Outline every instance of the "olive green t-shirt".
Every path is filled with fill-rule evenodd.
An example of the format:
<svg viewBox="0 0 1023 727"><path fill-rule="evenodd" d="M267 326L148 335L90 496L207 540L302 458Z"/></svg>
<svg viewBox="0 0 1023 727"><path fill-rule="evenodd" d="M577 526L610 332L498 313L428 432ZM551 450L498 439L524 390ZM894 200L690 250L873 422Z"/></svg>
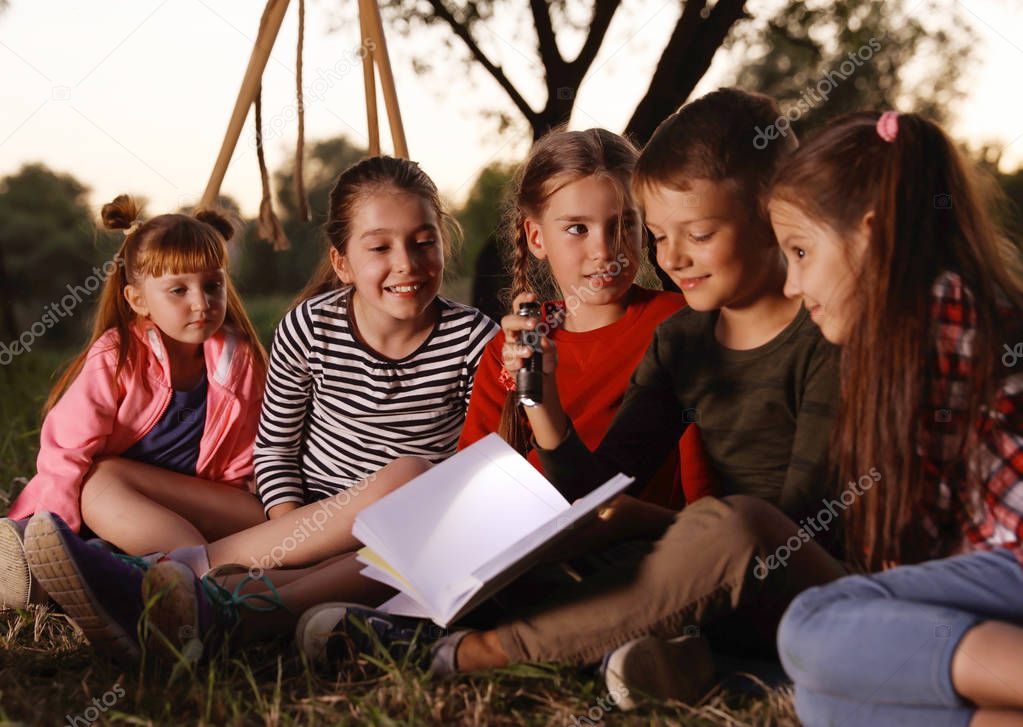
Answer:
<svg viewBox="0 0 1023 727"><path fill-rule="evenodd" d="M688 424L697 422L722 495L743 494L761 497L795 519L819 507L828 490L828 446L838 392L838 349L823 338L803 307L787 327L768 343L751 350L729 350L717 342L714 332L719 312L680 311L658 326L652 344L632 376L621 406L597 450L591 454L571 428L567 438L555 450L538 449L545 474L569 500L581 496L620 471L637 478L629 492L636 495L671 453Z"/></svg>

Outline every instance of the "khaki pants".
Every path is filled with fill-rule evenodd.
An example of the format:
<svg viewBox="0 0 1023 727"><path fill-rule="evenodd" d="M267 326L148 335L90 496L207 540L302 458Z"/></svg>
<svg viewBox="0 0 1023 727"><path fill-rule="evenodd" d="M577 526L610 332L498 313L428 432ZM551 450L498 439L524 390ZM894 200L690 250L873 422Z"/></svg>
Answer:
<svg viewBox="0 0 1023 727"><path fill-rule="evenodd" d="M802 542L795 523L773 506L755 497L734 496L721 499L705 497L683 510L647 553L641 549L617 549L618 562L577 583L565 584L548 598L516 611L516 620L498 627L497 636L511 661L553 661L585 664L599 662L606 652L638 637L649 635L669 638L696 631L710 637L715 646L724 641L749 646L760 652L773 647L778 622L791 600L803 590L847 575L842 565L815 542ZM792 554L783 566L776 557L782 545Z"/></svg>

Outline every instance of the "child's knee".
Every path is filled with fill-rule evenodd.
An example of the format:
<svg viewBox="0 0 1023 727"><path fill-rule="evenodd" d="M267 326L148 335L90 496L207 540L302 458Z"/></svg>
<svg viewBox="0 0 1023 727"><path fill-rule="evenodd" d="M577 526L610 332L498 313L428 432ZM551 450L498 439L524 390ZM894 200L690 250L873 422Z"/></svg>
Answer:
<svg viewBox="0 0 1023 727"><path fill-rule="evenodd" d="M100 491L106 489L113 482L121 479L122 470L119 458L98 459L90 469L83 481L82 491L83 501L86 495L98 495Z"/></svg>
<svg viewBox="0 0 1023 727"><path fill-rule="evenodd" d="M96 460L86 476L85 482L95 479L109 479L114 478L123 479L130 461L120 457L108 457Z"/></svg>
<svg viewBox="0 0 1023 727"><path fill-rule="evenodd" d="M83 518L91 527L97 513L97 509L110 504L112 498L116 497L130 487L130 479L126 470L125 464L130 464L130 461L115 457L98 460L92 467L83 481L80 496L80 506Z"/></svg>
<svg viewBox="0 0 1023 727"><path fill-rule="evenodd" d="M812 622L829 599L821 599L823 588L814 588L799 595L789 606L779 624L776 638L779 657L787 674L796 682L801 684L814 670L814 664L808 663L812 658L812 650L806 648L812 640Z"/></svg>
<svg viewBox="0 0 1023 727"><path fill-rule="evenodd" d="M829 625L832 621L829 612L838 604L851 600L872 600L880 595L870 579L863 576L847 576L827 585L810 588L797 596L788 607L779 624L777 635L778 652L786 671L796 682L814 686L816 677L821 673L815 654L819 653L821 643L826 640L831 630Z"/></svg>

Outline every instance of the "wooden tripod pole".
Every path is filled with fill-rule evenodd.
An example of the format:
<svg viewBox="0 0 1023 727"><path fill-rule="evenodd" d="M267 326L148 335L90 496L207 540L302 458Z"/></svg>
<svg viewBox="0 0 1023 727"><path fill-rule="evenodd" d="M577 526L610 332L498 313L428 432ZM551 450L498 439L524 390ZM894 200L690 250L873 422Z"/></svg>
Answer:
<svg viewBox="0 0 1023 727"><path fill-rule="evenodd" d="M360 0L360 17L365 9L367 26L375 46L373 53L380 75L380 81L396 156L409 159L408 149L400 113L395 85L386 44L379 7L377 0Z"/></svg>
<svg viewBox="0 0 1023 727"><path fill-rule="evenodd" d="M359 0L358 8L360 21L361 44L368 130L368 150L370 156L377 156L381 153L379 125L374 67L374 49L376 44L369 26L368 17L372 11L369 7L371 0Z"/></svg>
<svg viewBox="0 0 1023 727"><path fill-rule="evenodd" d="M259 90L263 73L290 2L290 0L268 0L260 25L257 37L222 145L206 188L200 202L200 207L211 207L215 205L231 158L237 145L245 120Z"/></svg>

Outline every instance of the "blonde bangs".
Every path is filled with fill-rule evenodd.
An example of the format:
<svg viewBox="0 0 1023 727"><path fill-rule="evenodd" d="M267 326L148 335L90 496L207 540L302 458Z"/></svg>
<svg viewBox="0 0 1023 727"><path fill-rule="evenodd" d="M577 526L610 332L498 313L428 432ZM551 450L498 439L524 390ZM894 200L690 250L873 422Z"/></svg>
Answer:
<svg viewBox="0 0 1023 727"><path fill-rule="evenodd" d="M170 274L198 273L219 268L227 269L228 257L226 246L219 234L206 225L192 224L178 224L165 230L158 245L141 244L131 270L135 277L159 277Z"/></svg>

